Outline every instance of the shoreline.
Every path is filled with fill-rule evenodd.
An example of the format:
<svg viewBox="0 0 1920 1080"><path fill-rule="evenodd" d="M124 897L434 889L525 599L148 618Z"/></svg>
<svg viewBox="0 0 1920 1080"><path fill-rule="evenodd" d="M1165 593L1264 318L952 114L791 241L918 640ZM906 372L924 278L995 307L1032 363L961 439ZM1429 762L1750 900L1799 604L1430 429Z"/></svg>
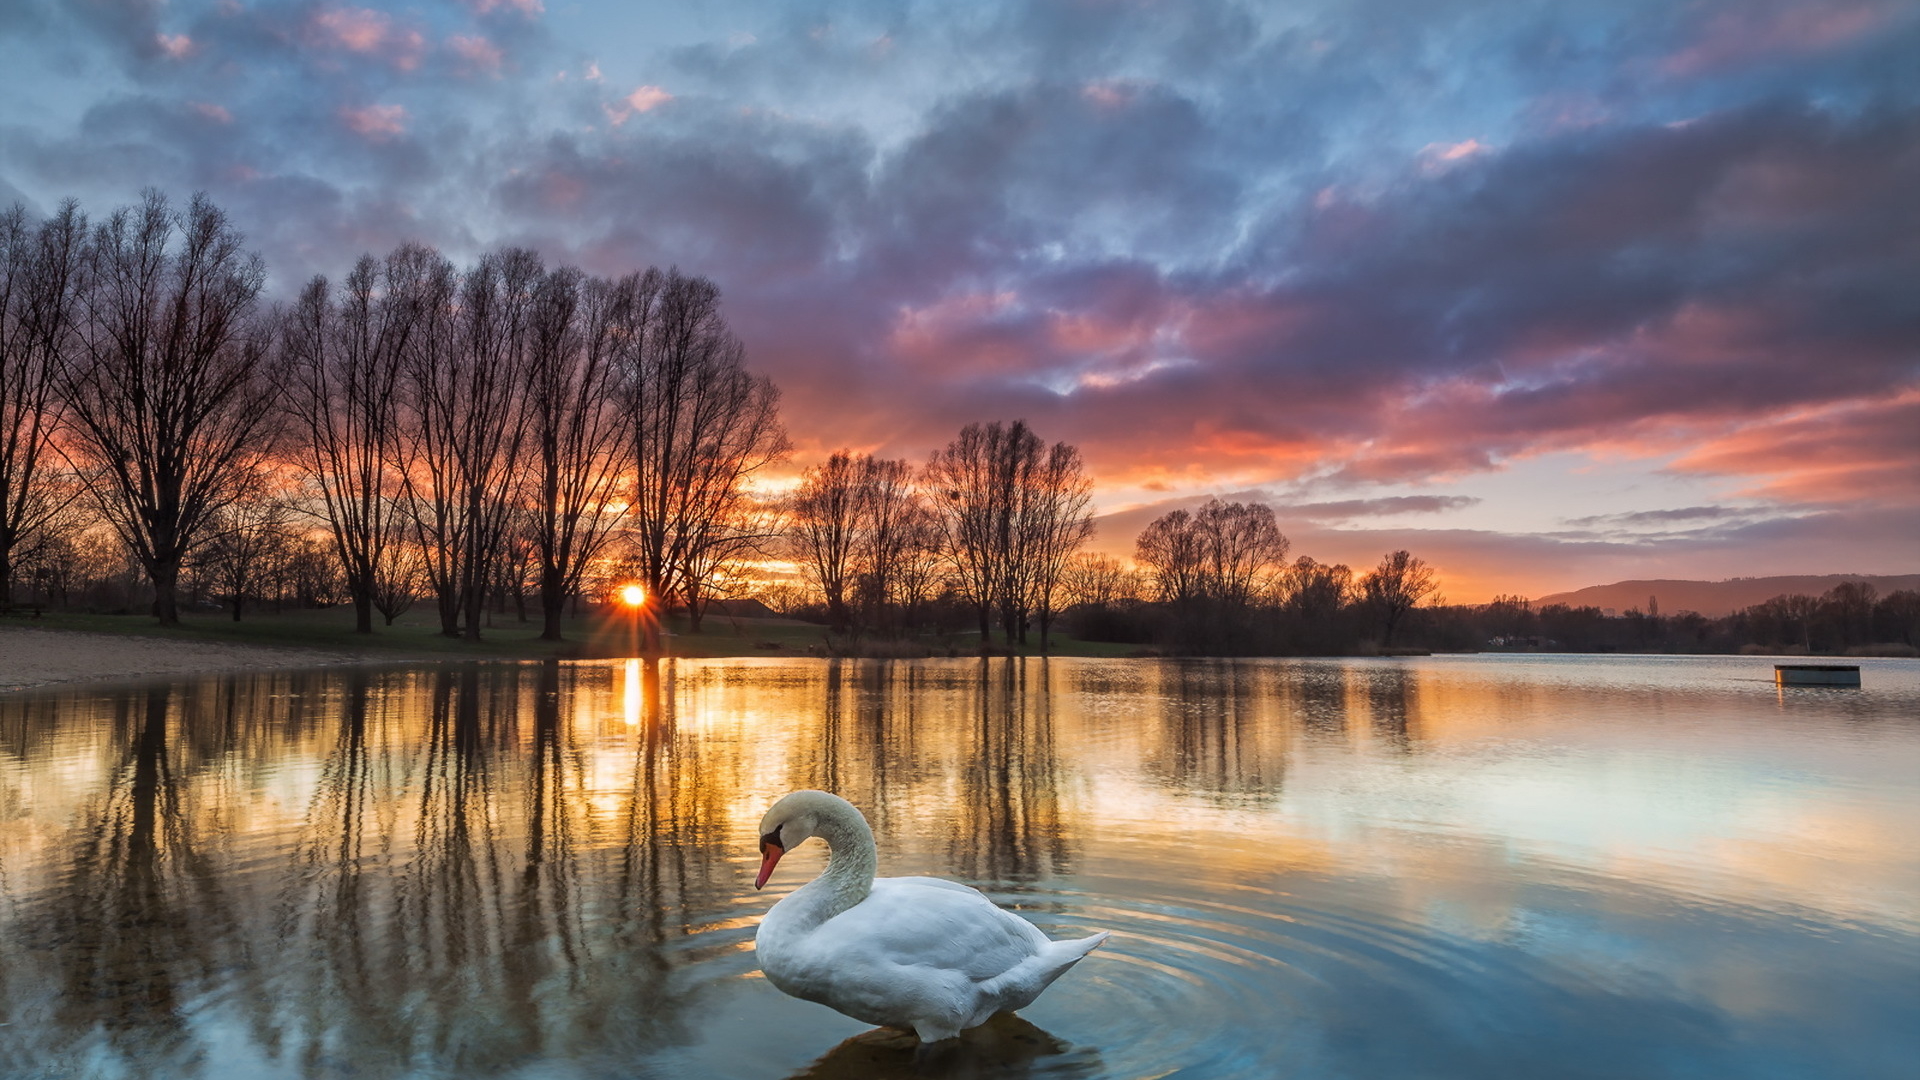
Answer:
<svg viewBox="0 0 1920 1080"><path fill-rule="evenodd" d="M130 680L169 675L201 675L233 671L348 664L404 662L410 658L320 649L224 642L183 641L73 630L0 626L0 694L73 683Z"/></svg>

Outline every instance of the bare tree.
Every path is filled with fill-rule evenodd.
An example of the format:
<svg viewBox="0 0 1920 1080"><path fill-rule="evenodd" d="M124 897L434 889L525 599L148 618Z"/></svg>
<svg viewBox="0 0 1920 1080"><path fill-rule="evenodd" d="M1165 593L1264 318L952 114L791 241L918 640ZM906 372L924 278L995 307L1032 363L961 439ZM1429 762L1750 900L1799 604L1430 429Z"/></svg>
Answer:
<svg viewBox="0 0 1920 1080"><path fill-rule="evenodd" d="M1347 601L1352 589L1352 572L1343 564L1322 564L1303 554L1282 574L1280 584L1284 607L1288 612L1312 620L1324 620L1338 612Z"/></svg>
<svg viewBox="0 0 1920 1080"><path fill-rule="evenodd" d="M1015 565L1016 514L1019 494L1038 458L1041 443L1021 420L1007 427L997 422L967 424L954 441L931 457L923 476L941 527L941 549L952 564L957 590L976 611L983 645L989 639L995 606L1002 608L1002 621L1011 641L1015 622L1023 616L1014 597L1024 598L1021 568Z"/></svg>
<svg viewBox="0 0 1920 1080"><path fill-rule="evenodd" d="M1204 598L1241 610L1253 606L1282 565L1291 543L1278 529L1271 508L1255 503L1224 503L1215 498L1193 513L1177 509L1151 522L1136 540L1136 558L1151 576L1160 599L1180 605Z"/></svg>
<svg viewBox="0 0 1920 1080"><path fill-rule="evenodd" d="M268 566L292 540L289 510L285 502L264 491L256 483L248 495L233 500L215 514L199 559L205 576L201 580L211 583L228 605L233 622L241 621L246 596L258 594Z"/></svg>
<svg viewBox="0 0 1920 1080"><path fill-rule="evenodd" d="M407 530L395 527L382 548L380 558L375 567L371 596L372 604L384 620L385 625L391 626L399 616L411 608L425 582L425 562L421 549L407 534Z"/></svg>
<svg viewBox="0 0 1920 1080"><path fill-rule="evenodd" d="M177 582L181 567L217 512L235 497L235 479L251 475L276 451L279 380L273 377L266 333L250 322L265 275L260 258L242 250L242 239L212 202L197 194L184 212L174 212L163 195L150 190L141 206L116 210L92 235L80 297L80 346L61 364L60 388L71 415L75 458L88 489L107 519L136 556L155 588L154 613L163 625L178 625Z"/></svg>
<svg viewBox="0 0 1920 1080"><path fill-rule="evenodd" d="M1282 568L1291 543L1278 529L1271 507L1255 503L1225 503L1213 498L1194 517L1203 544L1208 591L1214 598L1241 609L1252 605L1265 589L1273 574Z"/></svg>
<svg viewBox="0 0 1920 1080"><path fill-rule="evenodd" d="M1375 608L1382 621L1383 631L1382 644L1390 645L1395 630L1406 614L1437 589L1436 575L1432 567L1403 549L1384 556L1376 568L1365 575L1359 584L1359 591L1367 603Z"/></svg>
<svg viewBox="0 0 1920 1080"><path fill-rule="evenodd" d="M922 557L928 542L927 527L931 520L923 497L913 488L914 470L906 461L866 458L863 465L859 514L860 525L855 563L858 604L868 625L882 627L888 624L892 610L908 615L918 598L907 586L918 583L913 563Z"/></svg>
<svg viewBox="0 0 1920 1080"><path fill-rule="evenodd" d="M692 630L698 632L705 593L716 572L731 558L771 538L747 489L755 474L786 456L790 446L778 416L779 393L771 381L744 369L744 347L728 328L720 312L718 289L711 281L670 271L662 280L644 344L627 379L636 472L630 531L634 554L649 594L664 607L676 597L687 607Z"/></svg>
<svg viewBox="0 0 1920 1080"><path fill-rule="evenodd" d="M1069 605L1108 606L1133 596L1137 586L1134 574L1115 557L1095 552L1078 552L1068 560L1061 574L1061 585L1064 601Z"/></svg>
<svg viewBox="0 0 1920 1080"><path fill-rule="evenodd" d="M1094 534L1090 507L1092 484L1076 447L1057 442L1032 474L1031 486L1024 494L1021 516L1021 559L1029 568L1026 578L1032 607L1040 627L1041 649L1048 649L1050 630L1061 595L1062 579L1069 561Z"/></svg>
<svg viewBox="0 0 1920 1080"><path fill-rule="evenodd" d="M87 227L84 217L70 200L53 217L30 227L23 207L16 205L0 215L0 608L11 602L17 552L23 542L44 528L71 498L67 490L47 483L45 467L57 421L56 386L62 360L75 349L76 290L80 282Z"/></svg>
<svg viewBox="0 0 1920 1080"><path fill-rule="evenodd" d="M829 629L844 633L851 625L849 598L853 586L864 498L863 484L870 456L857 457L842 449L803 473L801 483L791 496L789 533L792 551L806 576L825 598Z"/></svg>
<svg viewBox="0 0 1920 1080"><path fill-rule="evenodd" d="M529 427L525 404L534 294L544 272L536 255L521 249L487 254L462 276L431 251L407 258L403 278L419 306L402 376L406 435L402 452L408 506L425 559L427 576L437 594L443 634L480 639L486 594L515 505L515 467Z"/></svg>
<svg viewBox="0 0 1920 1080"><path fill-rule="evenodd" d="M585 569L602 550L619 518L614 503L625 460L626 423L615 394L623 360L643 337L660 275L654 271L617 280L587 279L569 267L548 273L538 288L533 315L529 403L532 442L538 456L537 487L533 494L533 537L538 557L544 640L559 641L566 600L579 592Z"/></svg>
<svg viewBox="0 0 1920 1080"><path fill-rule="evenodd" d="M386 263L386 288L381 289L382 266L370 256L362 256L348 276L338 305L325 278L313 278L286 319L282 340L289 367L289 405L299 436L295 461L319 499L355 610L356 632L371 633L375 580L389 540L399 482L396 396L402 364L414 326L413 308L400 280L407 257L397 253Z"/></svg>
<svg viewBox="0 0 1920 1080"><path fill-rule="evenodd" d="M1181 605L1197 599L1206 593L1206 546L1192 514L1184 509L1176 509L1150 522L1136 538L1135 559L1142 567L1158 600Z"/></svg>

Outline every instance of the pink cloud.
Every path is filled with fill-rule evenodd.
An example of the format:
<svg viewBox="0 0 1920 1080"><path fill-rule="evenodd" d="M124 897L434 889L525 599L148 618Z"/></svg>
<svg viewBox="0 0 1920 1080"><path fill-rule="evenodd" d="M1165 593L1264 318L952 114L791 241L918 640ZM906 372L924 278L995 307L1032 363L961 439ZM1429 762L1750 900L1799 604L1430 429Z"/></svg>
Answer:
<svg viewBox="0 0 1920 1080"><path fill-rule="evenodd" d="M386 40L393 21L385 14L368 9L336 9L321 10L314 16L313 25L330 43L353 52L370 53L378 49Z"/></svg>
<svg viewBox="0 0 1920 1080"><path fill-rule="evenodd" d="M497 11L515 11L530 18L544 12L543 0L463 0L464 5L479 15L487 15Z"/></svg>
<svg viewBox="0 0 1920 1080"><path fill-rule="evenodd" d="M1141 88L1140 84L1132 80L1110 79L1091 82L1084 85L1080 91L1082 99L1099 109L1110 111L1122 109L1132 104L1138 96Z"/></svg>
<svg viewBox="0 0 1920 1080"><path fill-rule="evenodd" d="M348 107L340 110L340 116L349 129L373 142L384 142L404 134L407 115L405 108L399 105L370 105L358 108Z"/></svg>
<svg viewBox="0 0 1920 1080"><path fill-rule="evenodd" d="M233 116L229 110L218 104L202 102L194 102L189 105L195 113L213 122L220 124L230 124L233 120Z"/></svg>
<svg viewBox="0 0 1920 1080"><path fill-rule="evenodd" d="M502 67L504 55L502 50L485 37L478 35L456 35L449 37L447 44L450 51L462 61L463 70L472 73L491 75L498 75Z"/></svg>
<svg viewBox="0 0 1920 1080"><path fill-rule="evenodd" d="M1920 460L1920 387L1914 387L1885 400L1844 402L1823 407L1794 411L1746 424L1708 441L1672 464L1673 471L1753 478L1753 486L1741 494L1803 503L1826 504L1871 500L1883 505L1920 506L1920 483L1916 483L1916 460Z"/></svg>
<svg viewBox="0 0 1920 1080"><path fill-rule="evenodd" d="M1691 44L1667 57L1660 66L1669 74L1685 77L1704 74L1778 55L1817 52L1854 41L1882 27L1894 17L1895 6L1871 0L1850 3L1802 4L1756 3L1751 0L1737 0L1715 12L1701 23Z"/></svg>
<svg viewBox="0 0 1920 1080"><path fill-rule="evenodd" d="M1470 138L1463 141L1449 144L1435 143L1427 144L1417 155L1418 167L1424 174L1435 175L1448 171L1462 162L1489 152L1491 148L1476 138Z"/></svg>
<svg viewBox="0 0 1920 1080"><path fill-rule="evenodd" d="M342 50L359 55L378 57L400 70L411 71L418 67L426 50L426 37L417 29L396 27L391 17L379 11L361 8L325 8L316 13L310 23L309 38L320 47Z"/></svg>
<svg viewBox="0 0 1920 1080"><path fill-rule="evenodd" d="M617 127L636 114L649 112L673 100L674 96L660 87L652 85L643 85L622 99L603 108L612 124Z"/></svg>

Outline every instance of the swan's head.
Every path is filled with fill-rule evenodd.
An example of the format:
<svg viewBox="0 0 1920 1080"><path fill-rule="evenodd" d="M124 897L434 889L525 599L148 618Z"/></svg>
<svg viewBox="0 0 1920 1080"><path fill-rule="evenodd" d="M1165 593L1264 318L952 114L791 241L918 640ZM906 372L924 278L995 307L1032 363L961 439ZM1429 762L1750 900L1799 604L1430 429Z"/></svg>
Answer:
<svg viewBox="0 0 1920 1080"><path fill-rule="evenodd" d="M763 862L755 881L756 890L765 886L781 856L819 833L823 822L848 818L864 821L858 809L841 797L824 791L804 790L790 793L777 801L764 816L760 826L760 846Z"/></svg>

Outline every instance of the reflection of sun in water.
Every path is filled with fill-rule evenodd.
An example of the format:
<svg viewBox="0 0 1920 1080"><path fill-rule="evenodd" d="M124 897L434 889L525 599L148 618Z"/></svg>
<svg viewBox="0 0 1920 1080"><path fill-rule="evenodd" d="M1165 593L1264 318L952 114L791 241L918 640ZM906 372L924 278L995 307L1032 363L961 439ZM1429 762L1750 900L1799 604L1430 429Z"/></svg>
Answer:
<svg viewBox="0 0 1920 1080"><path fill-rule="evenodd" d="M639 726L642 704L642 688L640 660L636 658L628 658L624 664L623 695L623 719L628 726Z"/></svg>

